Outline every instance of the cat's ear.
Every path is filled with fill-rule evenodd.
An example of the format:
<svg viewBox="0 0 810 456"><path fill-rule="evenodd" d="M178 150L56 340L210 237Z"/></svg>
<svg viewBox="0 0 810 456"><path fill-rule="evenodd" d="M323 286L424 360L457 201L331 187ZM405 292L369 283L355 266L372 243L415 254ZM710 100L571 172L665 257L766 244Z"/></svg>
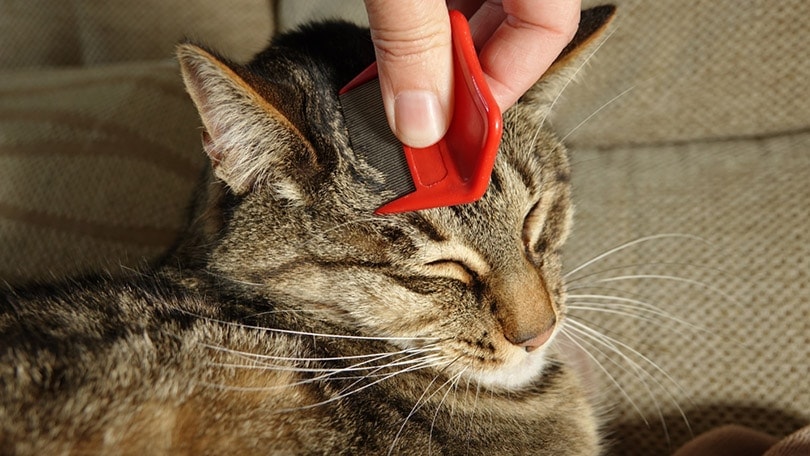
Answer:
<svg viewBox="0 0 810 456"><path fill-rule="evenodd" d="M574 37L551 66L541 78L519 101L523 104L529 104L544 120L554 103L563 91L574 78L587 61L596 51L606 37L605 33L613 19L617 8L612 5L604 5L588 9L581 12L579 27Z"/></svg>
<svg viewBox="0 0 810 456"><path fill-rule="evenodd" d="M203 133L203 146L211 161L215 175L227 184L234 193L243 194L254 188L265 185L274 189L287 199L304 199L300 177L301 169L308 173L318 168L316 153L310 143L286 117L241 76L238 65L228 63L207 50L192 44L181 44L176 50L186 88L197 108L205 129Z"/></svg>

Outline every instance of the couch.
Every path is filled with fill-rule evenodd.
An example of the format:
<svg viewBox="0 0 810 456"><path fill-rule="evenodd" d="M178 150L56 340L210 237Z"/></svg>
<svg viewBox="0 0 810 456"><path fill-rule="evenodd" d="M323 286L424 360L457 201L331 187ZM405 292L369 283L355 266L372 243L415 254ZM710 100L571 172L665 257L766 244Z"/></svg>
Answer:
<svg viewBox="0 0 810 456"><path fill-rule="evenodd" d="M574 173L575 227L565 253L574 316L606 335L589 350L595 400L606 419L605 433L616 455L670 454L685 444L692 455L719 443L750 439L749 454L758 454L810 422L810 95L810 3L803 0L656 0L615 0L620 10L610 36L567 90L551 122L569 146ZM237 60L245 60L264 46L272 34L313 18L340 17L360 22L365 20L361 1L277 0L98 2L88 1L0 0L0 251L0 280L10 285L134 267L159 259L181 233L192 192L203 165L197 116L183 89L173 57L174 43L185 37L197 38ZM810 454L810 437L794 434L791 445ZM719 427L705 441L694 437Z"/></svg>

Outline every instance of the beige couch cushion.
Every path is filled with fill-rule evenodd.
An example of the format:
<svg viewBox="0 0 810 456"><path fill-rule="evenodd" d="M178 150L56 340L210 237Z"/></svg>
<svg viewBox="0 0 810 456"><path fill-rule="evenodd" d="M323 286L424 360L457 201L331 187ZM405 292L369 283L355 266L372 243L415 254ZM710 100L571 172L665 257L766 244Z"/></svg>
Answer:
<svg viewBox="0 0 810 456"><path fill-rule="evenodd" d="M810 2L803 0L755 0L742 3L731 0L655 0L618 0L619 9L614 32L561 102L555 118L558 131L565 136L577 128L566 140L573 146L604 147L634 144L666 143L721 138L754 137L810 128L810 60L806 45L810 28ZM583 6L604 3L597 0L583 0Z"/></svg>
<svg viewBox="0 0 810 456"><path fill-rule="evenodd" d="M235 59L246 59L266 45L273 31L273 5L268 0L239 0L223 2L213 0L125 2L64 1L33 0L24 2L4 2L0 10L0 139L0 279L12 283L77 275L101 269L120 270L120 266L136 266L160 257L171 245L185 222L186 207L203 163L196 112L185 94L173 56L174 45L183 38L199 39Z"/></svg>
<svg viewBox="0 0 810 456"><path fill-rule="evenodd" d="M273 12L270 0L185 0L181 2L149 0L135 2L117 1L68 0L64 1L42 0L4 1L0 7L0 43L4 43L0 56L0 69L51 66L83 66L115 62L172 58L175 43L184 38L199 38L223 51L235 59L246 59L266 45L273 27Z"/></svg>
<svg viewBox="0 0 810 456"><path fill-rule="evenodd" d="M630 247L588 269L603 272L585 279L585 283L609 277L639 275L644 278L599 282L571 293L615 295L656 305L651 311L634 311L636 316L581 310L573 313L617 341L610 341L653 376L646 378L603 345L591 350L631 398L614 386L607 388L607 403L615 407L608 428L617 443L613 455L668 454L693 436L719 425L737 423L781 437L810 422L810 293L807 289L810 236L810 90L810 61L803 50L810 35L810 3L802 1L691 1L621 1L615 31L561 101L553 123L571 146L577 213L574 234L566 249L569 268L611 247L649 236L676 233L700 237L707 242L681 237L664 237ZM705 329L691 328L658 314L663 311ZM624 312L632 301L619 301L607 311ZM628 349L637 349L658 368ZM681 411L687 416L691 429L684 422Z"/></svg>
<svg viewBox="0 0 810 456"><path fill-rule="evenodd" d="M160 256L173 242L185 222L185 210L204 161L200 146L197 115L182 86L176 64L169 62L124 64L86 69L8 72L0 81L0 246L0 277L12 283L26 279L79 274L105 267L132 266Z"/></svg>
<svg viewBox="0 0 810 456"><path fill-rule="evenodd" d="M278 0L277 5L277 26L279 31L286 31L292 29L305 22L320 20L337 19L347 20L367 27L368 23L363 0L347 0L335 1L313 0Z"/></svg>
<svg viewBox="0 0 810 456"><path fill-rule="evenodd" d="M614 339L611 343L651 375L642 374L603 344L594 343L591 352L625 390L627 397L599 370L595 372L610 408L607 430L618 443L613 455L665 455L693 436L682 420L680 408L684 411L695 435L722 424L739 423L781 438L810 422L810 289L810 229L810 132L754 140L738 139L606 150L583 147L572 152L574 196L577 208L573 233L564 253L568 270L612 248L650 236L662 237L630 246L569 277L571 295L611 295L624 299L607 308L605 298L571 297L572 316ZM631 351L631 347L655 363L658 368ZM638 300L655 306L644 311Z"/></svg>

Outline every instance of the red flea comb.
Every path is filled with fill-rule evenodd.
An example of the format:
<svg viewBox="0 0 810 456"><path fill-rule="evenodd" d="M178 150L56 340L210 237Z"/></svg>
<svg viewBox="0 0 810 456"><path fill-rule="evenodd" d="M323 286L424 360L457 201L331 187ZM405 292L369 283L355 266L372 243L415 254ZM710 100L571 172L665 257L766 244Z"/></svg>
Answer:
<svg viewBox="0 0 810 456"><path fill-rule="evenodd" d="M466 18L459 11L450 11L453 50L454 96L453 116L447 134L435 145L424 148L411 148L399 142L391 131L386 119L375 62L346 85L339 93L350 140L354 151L385 176L385 185L397 195L395 199L378 208L374 214L386 214L449 206L472 202L481 198L487 189L502 134L502 115L485 81Z"/></svg>

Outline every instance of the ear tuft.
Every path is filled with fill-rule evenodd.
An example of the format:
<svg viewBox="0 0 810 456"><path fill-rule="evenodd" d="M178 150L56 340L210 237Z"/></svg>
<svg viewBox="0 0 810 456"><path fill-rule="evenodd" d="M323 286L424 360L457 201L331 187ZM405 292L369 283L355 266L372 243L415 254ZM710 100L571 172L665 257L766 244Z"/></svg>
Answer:
<svg viewBox="0 0 810 456"><path fill-rule="evenodd" d="M186 43L177 47L177 54L185 85L201 117L205 130L203 134L203 148L211 160L215 175L227 184L234 193L243 194L260 185L268 184L272 187L290 188L299 185L295 168L305 164L310 170L318 167L312 147L295 126L268 101L264 98L238 73L239 67L217 57L212 53L198 46ZM302 191L296 192L286 191L287 195L303 195Z"/></svg>

